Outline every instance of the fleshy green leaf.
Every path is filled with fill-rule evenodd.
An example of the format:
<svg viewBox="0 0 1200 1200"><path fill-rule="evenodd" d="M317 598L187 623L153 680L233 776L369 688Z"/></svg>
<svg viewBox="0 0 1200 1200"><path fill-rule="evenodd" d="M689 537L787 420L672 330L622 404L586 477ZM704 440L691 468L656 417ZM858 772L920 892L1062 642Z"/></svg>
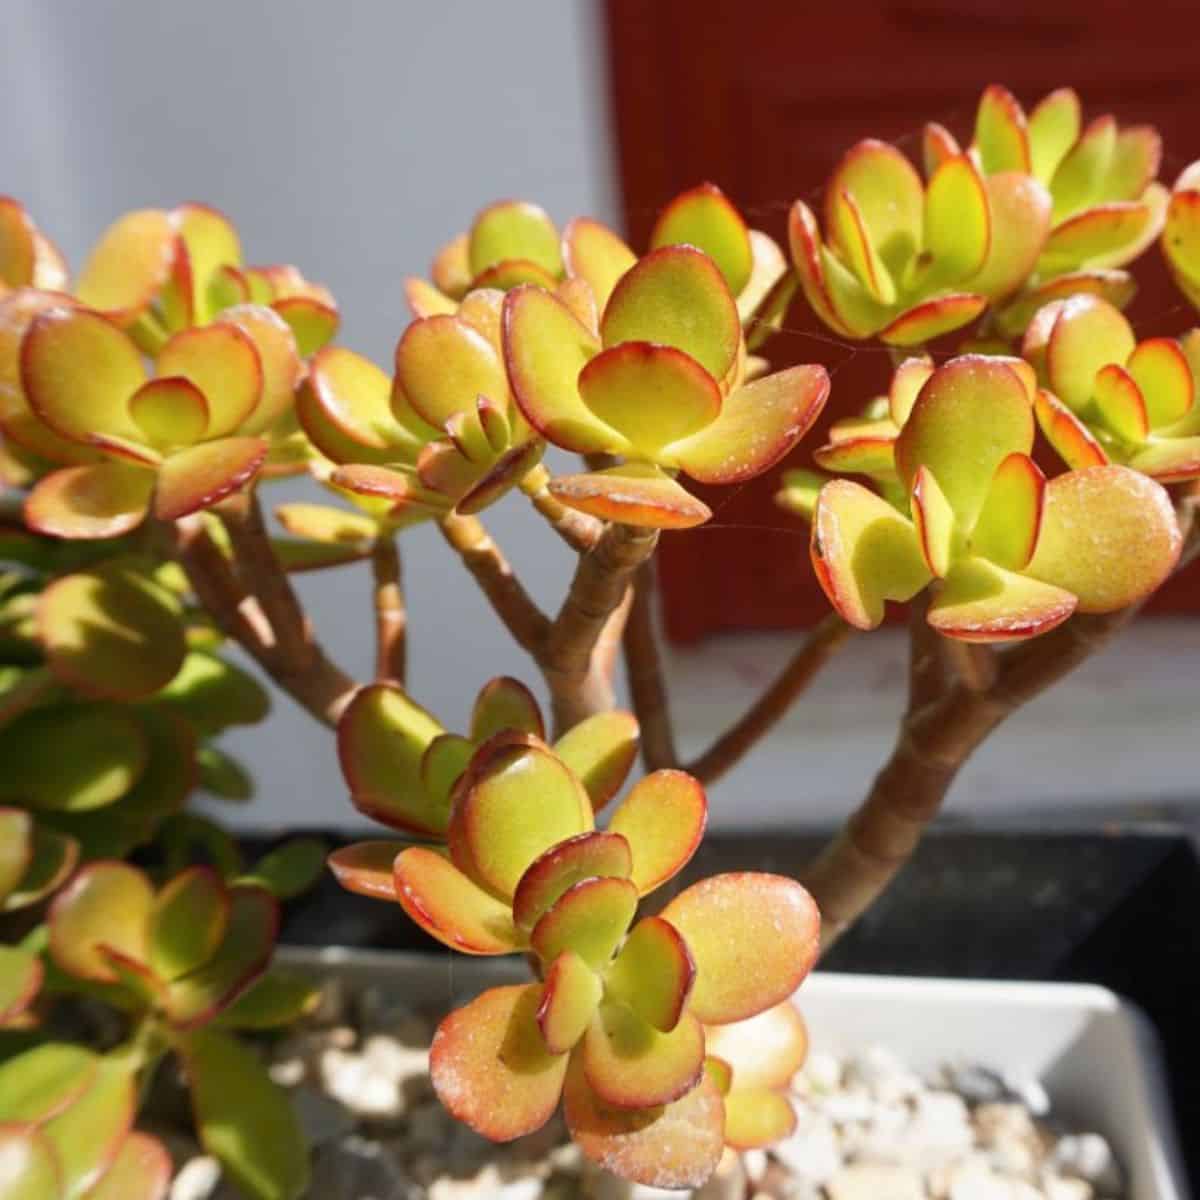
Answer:
<svg viewBox="0 0 1200 1200"><path fill-rule="evenodd" d="M512 905L513 918L519 927L529 929L573 886L584 879L604 877L628 878L632 869L632 858L629 845L625 838L617 833L592 831L564 840L549 848L531 864L522 876L514 893Z"/></svg>
<svg viewBox="0 0 1200 1200"><path fill-rule="evenodd" d="M602 809L621 787L636 758L639 739L639 723L629 712L610 711L595 714L574 726L554 744L554 752L567 766L588 792L594 811Z"/></svg>
<svg viewBox="0 0 1200 1200"><path fill-rule="evenodd" d="M148 963L165 980L173 980L208 962L225 935L230 914L230 897L216 872L205 866L194 866L183 871L168 882L156 895L148 917L147 937Z"/></svg>
<svg viewBox="0 0 1200 1200"><path fill-rule="evenodd" d="M215 1026L226 1029L263 1030L275 1029L292 1024L312 1011L320 1000L320 988L302 977L282 970L270 970L256 981L219 1015Z"/></svg>
<svg viewBox="0 0 1200 1200"><path fill-rule="evenodd" d="M154 513L160 520L171 521L208 507L239 490L252 481L266 457L268 444L258 437L227 437L186 448L170 455L159 470L154 502Z"/></svg>
<svg viewBox="0 0 1200 1200"><path fill-rule="evenodd" d="M1093 388L1094 407L1108 430L1122 440L1136 444L1143 442L1149 434L1149 419L1141 390L1125 368L1115 363L1108 363L1097 372Z"/></svg>
<svg viewBox="0 0 1200 1200"><path fill-rule="evenodd" d="M337 725L339 760L357 808L383 823L421 834L443 835L449 824L449 807L444 804L434 805L421 787L420 762L429 744L444 731L440 723L396 686L378 683L359 690Z"/></svg>
<svg viewBox="0 0 1200 1200"><path fill-rule="evenodd" d="M727 484L744 482L770 469L796 445L820 414L829 395L830 381L825 368L813 365L802 365L776 372L739 387L723 401L719 415L707 427L667 447L667 452L692 478L704 483Z"/></svg>
<svg viewBox="0 0 1200 1200"><path fill-rule="evenodd" d="M193 651L187 655L178 673L156 697L155 701L178 713L206 734L213 735L234 726L255 724L264 719L269 711L270 701L266 692L254 677L235 665L204 651Z"/></svg>
<svg viewBox="0 0 1200 1200"><path fill-rule="evenodd" d="M452 1115L493 1141L508 1141L539 1129L552 1115L561 1094L568 1057L548 1052L536 1019L543 988L537 984L491 988L469 1004L451 1013L438 1027L430 1050L430 1075L439 1099Z"/></svg>
<svg viewBox="0 0 1200 1200"><path fill-rule="evenodd" d="M26 395L36 414L62 436L85 444L92 433L110 434L137 441L141 432L128 413L127 401L146 379L139 350L124 333L98 313L64 306L41 313L32 323L21 346L21 375Z"/></svg>
<svg viewBox="0 0 1200 1200"><path fill-rule="evenodd" d="M189 445L201 439L209 428L209 410L204 394L192 383L181 377L154 378L137 389L129 399L129 412L140 432L141 439L160 450L174 446Z"/></svg>
<svg viewBox="0 0 1200 1200"><path fill-rule="evenodd" d="M511 897L525 871L544 851L566 838L588 831L592 826L592 811L587 795L562 762L548 752L534 747L512 747L499 754L474 776L468 790L456 802L450 827L450 846L455 863L497 894Z"/></svg>
<svg viewBox="0 0 1200 1200"><path fill-rule="evenodd" d="M723 380L735 360L742 335L736 305L721 274L711 258L695 249L683 246L669 246L650 252L623 276L615 288L601 319L601 338L606 349L626 341L646 341L671 346L692 356L715 380Z"/></svg>
<svg viewBox="0 0 1200 1200"><path fill-rule="evenodd" d="M551 964L546 972L542 999L537 1012L537 1020L547 1049L553 1054L562 1054L572 1049L585 1033L601 1000L604 988L599 976L574 951L566 950Z"/></svg>
<svg viewBox="0 0 1200 1200"><path fill-rule="evenodd" d="M1076 610L1076 599L1070 592L1012 572L979 557L969 557L956 562L929 608L928 623L943 635L970 642L990 643L1020 640L1046 632L1067 619Z"/></svg>
<svg viewBox="0 0 1200 1200"><path fill-rule="evenodd" d="M588 1083L603 1102L631 1109L643 1109L670 1103L690 1091L701 1079L704 1055L704 1034L699 1022L688 1012L668 1033L657 1030L624 1003L601 1003L582 1042L581 1058Z"/></svg>
<svg viewBox="0 0 1200 1200"><path fill-rule="evenodd" d="M132 865L113 861L101 861L85 866L57 896L49 912L50 953L58 966L72 975L101 982L113 982L116 977L99 948L108 947L136 962L147 961L147 924L154 900L153 890L146 876Z"/></svg>
<svg viewBox="0 0 1200 1200"><path fill-rule="evenodd" d="M87 1192L85 1200L163 1200L171 1180L172 1164L170 1156L163 1144L154 1137L134 1131L122 1141L115 1157L100 1180Z"/></svg>
<svg viewBox="0 0 1200 1200"><path fill-rule="evenodd" d="M930 468L963 528L971 528L976 520L992 478L1000 463L1013 452L1029 453L1033 444L1034 424L1031 402L1019 374L1004 362L978 355L967 355L954 359L937 370L924 386L896 444L897 467L905 484L911 486L921 465Z"/></svg>
<svg viewBox="0 0 1200 1200"><path fill-rule="evenodd" d="M480 745L498 732L511 729L530 733L541 739L546 735L538 703L533 695L525 685L510 677L499 677L488 682L480 692L473 707L470 725L470 739Z"/></svg>
<svg viewBox="0 0 1200 1200"><path fill-rule="evenodd" d="M668 346L625 340L594 357L580 373L578 384L583 401L595 416L629 440L632 455L654 461L663 458L664 447L710 426L721 410L721 395L715 379L687 354Z"/></svg>
<svg viewBox="0 0 1200 1200"><path fill-rule="evenodd" d="M1172 425L1181 420L1192 410L1194 398L1194 382L1188 361L1178 342L1169 338L1153 338L1140 342L1125 364L1127 371L1136 384L1143 398L1150 428L1155 430Z"/></svg>
<svg viewBox="0 0 1200 1200"><path fill-rule="evenodd" d="M927 567L937 577L944 577L949 569L956 542L957 529L955 515L935 476L926 466L922 465L917 472L911 492L911 505L913 521Z"/></svg>
<svg viewBox="0 0 1200 1200"><path fill-rule="evenodd" d="M93 1083L99 1058L93 1052L73 1043L46 1041L0 1062L0 1123L43 1123L71 1105Z"/></svg>
<svg viewBox="0 0 1200 1200"><path fill-rule="evenodd" d="M1077 94L1071 88L1061 88L1049 94L1038 103L1029 116L1028 129L1032 170L1040 181L1049 183L1062 160L1078 138L1081 127L1081 107Z"/></svg>
<svg viewBox="0 0 1200 1200"><path fill-rule="evenodd" d="M0 1183L4 1183L6 1200L57 1200L61 1193L59 1164L51 1143L36 1126L0 1125Z"/></svg>
<svg viewBox="0 0 1200 1200"><path fill-rule="evenodd" d="M527 202L507 201L489 206L477 216L468 236L468 258L471 274L476 275L506 260L526 260L534 263L553 276L562 271L558 233L549 217L540 207Z"/></svg>
<svg viewBox="0 0 1200 1200"><path fill-rule="evenodd" d="M1035 410L1038 423L1044 435L1067 466L1074 470L1105 464L1109 461L1107 454L1095 437L1071 410L1051 393L1040 389L1035 400Z"/></svg>
<svg viewBox="0 0 1200 1200"><path fill-rule="evenodd" d="M137 700L158 691L176 675L184 660L185 640L179 603L167 591L126 563L114 562L61 577L46 588L39 602L39 625L47 662L57 677L94 699Z"/></svg>
<svg viewBox="0 0 1200 1200"><path fill-rule="evenodd" d="M214 1155L242 1189L257 1200L294 1200L305 1193L309 1179L308 1150L296 1116L285 1093L271 1081L255 1053L227 1034L211 1030L194 1032L179 1042L191 1092L197 1126L205 1148Z"/></svg>
<svg viewBox="0 0 1200 1200"><path fill-rule="evenodd" d="M690 860L702 840L707 821L707 803L703 788L697 780L683 771L665 769L656 771L639 781L615 810L609 825L609 832L622 835L629 844L633 865L631 877L640 894L647 894L677 874Z"/></svg>
<svg viewBox="0 0 1200 1200"><path fill-rule="evenodd" d="M964 155L941 164L933 175L926 191L924 210L924 248L932 256L931 273L937 280L952 284L969 279L982 269L990 247L991 223L987 192L980 174L968 156Z"/></svg>
<svg viewBox="0 0 1200 1200"><path fill-rule="evenodd" d="M581 452L622 452L629 443L590 412L579 394L578 379L581 369L600 349L598 340L559 299L536 287L521 287L508 294L504 303L503 340L505 359L514 396L526 420L552 444Z"/></svg>
<svg viewBox="0 0 1200 1200"><path fill-rule="evenodd" d="M596 307L602 311L618 281L636 262L636 256L618 236L601 223L590 218L575 218L568 223L563 232L562 247L563 256L569 275L581 277L590 287Z"/></svg>
<svg viewBox="0 0 1200 1200"><path fill-rule="evenodd" d="M21 716L0 731L0 758L7 766L0 780L0 802L17 799L35 808L79 812L108 805L128 792L138 781L147 764L148 751L144 734L130 714L116 707L78 705L65 708L38 708Z"/></svg>
<svg viewBox="0 0 1200 1200"><path fill-rule="evenodd" d="M143 521L155 482L154 472L119 462L106 462L63 469L44 476L33 488L26 500L25 517L30 529L54 537L102 539L118 536L135 528Z"/></svg>
<svg viewBox="0 0 1200 1200"><path fill-rule="evenodd" d="M164 346L157 359L158 376L179 376L191 382L203 395L209 415L205 433L211 438L226 436L238 430L256 409L263 392L263 367L256 347L249 335L234 323L222 322L211 325L187 330L177 334ZM185 442L195 439L176 438L170 440Z"/></svg>
<svg viewBox="0 0 1200 1200"><path fill-rule="evenodd" d="M179 1028L193 1028L206 1023L231 1003L265 971L273 951L279 923L279 907L276 899L262 888L239 885L230 889L228 915L223 938L213 954L202 965L171 983L166 996L166 1008L172 1024Z"/></svg>
<svg viewBox="0 0 1200 1200"><path fill-rule="evenodd" d="M1045 490L1045 477L1032 459L1025 455L1013 454L1001 463L994 476L978 520L971 536L971 546L974 552L1007 569L1019 570L1025 567L1032 557L1040 532Z"/></svg>
<svg viewBox="0 0 1200 1200"><path fill-rule="evenodd" d="M749 281L753 265L753 256L748 229L736 208L714 184L704 183L675 197L661 212L650 235L650 248L683 244L694 246L712 258L724 276L731 292L737 296Z"/></svg>
<svg viewBox="0 0 1200 1200"><path fill-rule="evenodd" d="M790 1101L785 1093L764 1089L746 1089L738 1088L725 1098L725 1141L732 1149L742 1151L767 1147L789 1136L796 1127L796 1116Z"/></svg>
<svg viewBox="0 0 1200 1200"><path fill-rule="evenodd" d="M1111 465L1070 472L1051 480L1047 486L1041 535L1027 574L1075 594L1082 612L1108 612L1136 602L1159 586L1171 572L1180 554L1181 536L1168 495L1162 486L1136 471L1121 466Z"/></svg>
<svg viewBox="0 0 1200 1200"><path fill-rule="evenodd" d="M411 847L402 851L394 860L394 886L396 898L414 922L432 936L458 952L481 955L507 954L521 947L522 941L513 924L510 906L479 886L451 862L446 851L429 847Z"/></svg>
<svg viewBox="0 0 1200 1200"><path fill-rule="evenodd" d="M328 847L318 838L293 838L262 857L248 873L239 879L238 883L261 887L280 899L291 899L301 894L313 886L323 871Z"/></svg>
<svg viewBox="0 0 1200 1200"><path fill-rule="evenodd" d="M530 938L532 947L544 963L550 963L566 950L572 950L594 969L601 969L607 965L628 929L636 910L638 898L637 889L629 880L615 877L586 878L569 888L537 922Z"/></svg>
<svg viewBox="0 0 1200 1200"><path fill-rule="evenodd" d="M40 958L35 954L21 947L0 944L0 1028L23 1012L35 998L42 982L43 970Z"/></svg>
<svg viewBox="0 0 1200 1200"><path fill-rule="evenodd" d="M885 600L908 601L929 582L930 576L914 526L886 501L860 485L846 480L833 480L821 489L813 515L811 556L817 578L836 610L850 623L861 629L873 629L883 620Z"/></svg>
<svg viewBox="0 0 1200 1200"><path fill-rule="evenodd" d="M781 876L754 872L738 872L709 877L683 891L660 914L681 932L698 968L689 1008L703 1022L718 1024L750 1017L790 996L813 965L818 951L820 918L812 898L796 881Z"/></svg>
<svg viewBox="0 0 1200 1200"><path fill-rule="evenodd" d="M982 170L989 176L1000 172L1029 172L1031 168L1030 142L1023 110L1010 91L1000 85L990 85L984 92L977 111L975 127L975 144L979 153Z"/></svg>
<svg viewBox="0 0 1200 1200"><path fill-rule="evenodd" d="M606 974L605 983L608 996L623 1002L657 1030L667 1031L674 1029L682 1016L693 986L696 968L688 947L673 925L659 917L646 917L634 927Z"/></svg>
<svg viewBox="0 0 1200 1200"><path fill-rule="evenodd" d="M835 196L847 191L853 197L862 216L869 236L892 275L899 279L905 265L920 247L923 218L923 189L919 175L904 156L894 146L868 138L858 143L847 152L831 177L826 192L826 227L832 229L835 223L831 218L829 208Z"/></svg>
<svg viewBox="0 0 1200 1200"><path fill-rule="evenodd" d="M124 214L106 230L86 261L75 283L75 293L85 305L113 315L122 324L129 322L147 307L167 282L177 258L177 239L168 214L159 210L145 209Z"/></svg>

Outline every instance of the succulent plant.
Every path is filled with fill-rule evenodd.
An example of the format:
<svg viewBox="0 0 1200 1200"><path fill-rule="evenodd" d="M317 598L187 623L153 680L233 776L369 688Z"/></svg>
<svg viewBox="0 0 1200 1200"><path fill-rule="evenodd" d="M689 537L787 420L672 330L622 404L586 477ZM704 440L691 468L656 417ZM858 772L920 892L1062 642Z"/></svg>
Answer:
<svg viewBox="0 0 1200 1200"><path fill-rule="evenodd" d="M797 200L788 219L792 257L802 287L813 310L833 331L855 340L876 336L893 346L916 346L972 322L992 303L1016 291L1034 269L1050 224L1050 199L1039 182L1015 170L986 175L975 156L946 145L943 152L926 157L926 182L901 152L891 145L871 138L856 145L844 155L826 187L823 238L816 217L806 203Z"/></svg>
<svg viewBox="0 0 1200 1200"><path fill-rule="evenodd" d="M617 806L603 833L594 826L595 794L569 765L576 745L561 757L528 728L534 713L510 681L494 681L475 714L524 716L526 728L501 726L473 750L452 786L446 848L370 841L334 853L330 863L344 887L373 897L397 901L420 927L456 951L487 955L526 952L535 963L538 982L490 990L442 1021L430 1052L434 1088L452 1113L493 1140L507 1140L539 1129L564 1098L566 1121L586 1155L628 1177L668 1187L694 1184L712 1174L724 1144L725 1116L719 1088L704 1070L705 1027L746 1019L790 996L816 957L818 917L803 887L780 876L746 873L709 877L678 894L660 914L634 921L640 899L672 879L689 861L703 835L708 809L701 785L683 772L663 769L641 779ZM602 797L617 789L630 761L622 751L623 768L608 771Z"/></svg>
<svg viewBox="0 0 1200 1200"><path fill-rule="evenodd" d="M430 1056L434 1085L449 1111L497 1141L536 1130L560 1104L583 1154L627 1178L674 1188L700 1184L725 1156L785 1137L795 1121L785 1090L808 1045L791 997L818 953L849 927L909 859L962 764L1010 711L1049 686L1128 623L1150 592L1200 550L1199 333L1139 339L1119 310L1134 293L1127 265L1158 235L1181 291L1200 307L1197 169L1184 170L1169 201L1158 182L1158 134L1101 117L1083 130L1076 94L1060 89L1026 115L1005 89L985 90L966 151L939 125L926 128L923 178L894 146L864 140L843 158L827 188L822 222L800 201L790 211L791 261L711 183L688 189L662 208L642 256L601 222L579 216L561 227L526 201L494 203L435 257L431 280L405 282L414 319L399 335L391 374L339 345L336 303L292 266L247 267L233 223L205 204L130 212L106 231L76 279L19 202L0 197L0 1053L0 1188L42 1200L163 1200L169 1165L161 1145L133 1128L137 1105L164 1055L182 1065L201 1141L255 1200L296 1200L307 1186L307 1154L294 1112L240 1034L283 1027L313 1004L312 987L269 968L279 907L323 869L323 847L293 839L250 866L218 822L186 807L194 791L242 801L253 783L216 739L267 712L263 689L222 654L227 640L331 731L353 805L403 836L344 847L328 863L346 889L400 905L422 930L461 953L526 956L532 980L487 991L442 1021ZM756 703L692 763L678 755L656 643L652 557L661 530L702 524L712 512L686 484L738 484L772 469L815 422L831 387L822 365L770 370L758 353L799 287L835 334L914 349L857 417L834 422L815 464L784 472L776 499L811 525L812 565L833 606ZM705 788L762 737L855 629L879 625L888 601L914 601L909 698L896 747L866 799L799 881L755 871L700 878L653 912L641 904L692 861L707 824ZM464 733L451 732L406 690L404 601L397 534L432 521L543 677L553 730L526 685L504 676L482 687ZM373 682L360 684L323 650L289 575L370 559L377 650ZM558 611L543 612L477 515L518 488L578 559ZM110 1010L123 1040L104 1054L56 1039L58 1007L83 997ZM296 501L275 509L286 536L268 530L260 498L273 478L301 470L352 507ZM964 353L945 362L914 348L979 319ZM542 458L550 446L583 454L587 470L551 476ZM1048 479L1032 458L1038 426L1068 469ZM636 717L616 706L613 665L623 644ZM639 748L647 771L626 788Z"/></svg>
<svg viewBox="0 0 1200 1200"><path fill-rule="evenodd" d="M396 348L394 378L390 381L377 366L348 350L331 346L315 357L297 401L297 415L312 444L337 467L327 475L334 487L375 504L380 515L395 527L455 511L472 514L488 506L523 479L540 461L544 447L513 403L499 341L501 291L482 289L471 292L454 313L421 318L409 325Z"/></svg>
<svg viewBox="0 0 1200 1200"><path fill-rule="evenodd" d="M919 391L894 444L895 468L909 499L906 513L861 485L847 480L831 480L820 492L812 519L812 560L817 577L834 607L850 624L869 629L881 623L886 600L908 601L936 580L927 620L943 636L974 642L1009 641L1047 632L1078 611L1100 613L1129 606L1159 586L1177 563L1182 539L1167 493L1158 483L1127 467L1106 464L1073 471L1047 481L1031 457L1035 429L1032 369L985 356L960 356L933 371Z"/></svg>
<svg viewBox="0 0 1200 1200"><path fill-rule="evenodd" d="M210 323L220 312L248 304L270 306L292 330L301 353L307 356L334 337L340 325L336 302L326 287L309 283L295 266L244 267L240 240L234 225L218 209L190 202L168 211L147 208L123 215L106 230L90 254L74 284L74 293L84 305L102 312L124 328L149 353L154 355L173 334Z"/></svg>
<svg viewBox="0 0 1200 1200"><path fill-rule="evenodd" d="M1034 316L1022 346L1026 359L1036 364L1046 389L1038 394L1035 405L1040 428L1067 465L1073 468L1119 462L1167 484L1200 478L1200 418L1193 415L1195 386L1191 363L1180 341L1161 337L1137 341L1131 326L1120 311L1098 297L1082 295L1049 304Z"/></svg>
<svg viewBox="0 0 1200 1200"><path fill-rule="evenodd" d="M707 521L712 512L675 479L680 471L700 483L727 484L748 480L770 468L791 449L816 419L828 395L828 374L819 366L799 366L745 382L746 345L736 303L718 265L702 251L686 245L665 245L619 272L616 249L601 268L599 252L588 263L595 295L606 270L616 278L594 331L552 294L530 285L517 288L505 297L502 334L510 382L524 417L548 442L580 453L619 456L620 465L552 479L549 492L570 508L630 526L683 529Z"/></svg>
<svg viewBox="0 0 1200 1200"><path fill-rule="evenodd" d="M1045 96L1028 115L1008 89L993 84L984 91L977 110L971 153L988 179L1011 173L1032 177L1050 193L1052 224L1027 287L997 314L997 325L1006 335L1020 333L1037 308L1050 301L1079 293L1095 294L1122 308L1135 292L1131 277L1120 269L1144 252L1162 230L1167 201L1166 191L1156 180L1161 158L1161 138L1151 126L1120 127L1111 115L1099 116L1083 127L1081 100L1072 88L1060 88ZM953 137L940 125L930 124L925 132L925 154L930 162L959 153Z"/></svg>
<svg viewBox="0 0 1200 1200"><path fill-rule="evenodd" d="M170 1182L172 1160L159 1139L131 1129L136 1111L137 1061L132 1054L116 1052L102 1055L70 1043L46 1042L0 1062L0 1151L6 1195L18 1200L161 1200Z"/></svg>

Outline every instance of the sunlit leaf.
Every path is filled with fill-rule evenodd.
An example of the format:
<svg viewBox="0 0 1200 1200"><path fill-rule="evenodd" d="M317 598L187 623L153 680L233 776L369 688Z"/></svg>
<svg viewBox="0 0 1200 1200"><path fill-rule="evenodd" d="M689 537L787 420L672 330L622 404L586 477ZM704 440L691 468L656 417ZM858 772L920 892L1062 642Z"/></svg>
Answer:
<svg viewBox="0 0 1200 1200"><path fill-rule="evenodd" d="M537 1012L537 1020L547 1049L553 1054L565 1054L583 1037L600 1002L605 987L596 972L572 951L566 950L552 962L546 971L542 999Z"/></svg>
<svg viewBox="0 0 1200 1200"><path fill-rule="evenodd" d="M689 861L702 840L707 820L707 803L703 788L697 780L683 771L665 769L656 771L639 781L615 810L609 824L609 832L622 835L629 844L633 863L631 878L642 895L650 892L677 874Z"/></svg>

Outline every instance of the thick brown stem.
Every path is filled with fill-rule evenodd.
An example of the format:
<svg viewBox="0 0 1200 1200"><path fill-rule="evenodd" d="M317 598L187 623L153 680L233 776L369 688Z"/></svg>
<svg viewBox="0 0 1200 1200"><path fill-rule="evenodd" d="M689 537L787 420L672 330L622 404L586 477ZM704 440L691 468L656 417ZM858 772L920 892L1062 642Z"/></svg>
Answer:
<svg viewBox="0 0 1200 1200"><path fill-rule="evenodd" d="M591 671L593 653L611 616L623 602L631 574L652 555L658 540L658 530L615 524L609 525L594 547L581 557L567 596L548 634L539 660L551 692L555 725L560 734L594 713L612 706L612 693L601 672Z"/></svg>
<svg viewBox="0 0 1200 1200"><path fill-rule="evenodd" d="M679 763L667 690L663 673L655 620L656 572L653 560L644 563L637 570L632 587L632 600L623 642L626 667L633 707L640 726L643 762L649 770L677 767Z"/></svg>
<svg viewBox="0 0 1200 1200"><path fill-rule="evenodd" d="M268 535L256 490L251 489L223 500L216 510L226 527L233 547L236 568L247 592L257 600L271 627L275 645L274 653L283 668L293 673L302 673L308 666L315 655L315 646L305 614L287 575L278 561Z"/></svg>
<svg viewBox="0 0 1200 1200"><path fill-rule="evenodd" d="M406 677L407 647L407 613L402 584L402 570L399 550L394 537L381 532L372 549L372 564L376 637L376 679L389 680L404 685Z"/></svg>
<svg viewBox="0 0 1200 1200"><path fill-rule="evenodd" d="M440 520L439 527L445 540L458 554L485 594L492 607L520 646L537 658L550 628L550 623L516 577L511 566L479 520L475 517L452 514Z"/></svg>
<svg viewBox="0 0 1200 1200"><path fill-rule="evenodd" d="M797 697L801 695L824 666L849 639L854 629L836 613L830 613L816 626L781 673L744 716L685 769L706 784L717 780L736 764L786 713Z"/></svg>
<svg viewBox="0 0 1200 1200"><path fill-rule="evenodd" d="M534 507L546 520L552 529L573 549L580 553L584 553L591 549L599 539L604 529L603 522L586 514L566 507L548 491L550 476L546 468L540 464L525 476L519 488L528 496Z"/></svg>
<svg viewBox="0 0 1200 1200"><path fill-rule="evenodd" d="M225 634L244 648L276 683L321 723L333 727L359 685L327 659L320 646L313 642L306 666L296 670L278 652L272 628L255 597L246 595L227 561L198 516L185 518L167 527L174 555L182 567L197 598Z"/></svg>

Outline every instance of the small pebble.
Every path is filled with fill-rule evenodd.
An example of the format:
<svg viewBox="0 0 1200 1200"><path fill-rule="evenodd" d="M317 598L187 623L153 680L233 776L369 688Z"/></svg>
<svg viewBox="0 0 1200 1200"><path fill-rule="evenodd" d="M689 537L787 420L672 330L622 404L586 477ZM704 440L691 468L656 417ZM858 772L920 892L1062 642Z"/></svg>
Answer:
<svg viewBox="0 0 1200 1200"><path fill-rule="evenodd" d="M841 1168L825 1185L831 1200L924 1200L925 1191L920 1173L908 1167L864 1164L855 1164Z"/></svg>
<svg viewBox="0 0 1200 1200"><path fill-rule="evenodd" d="M188 1160L177 1173L171 1186L168 1200L207 1200L215 1192L221 1176L221 1169L217 1160L210 1156L200 1156Z"/></svg>
<svg viewBox="0 0 1200 1200"><path fill-rule="evenodd" d="M1050 1156L1050 1165L1061 1174L1082 1179L1093 1185L1095 1190L1107 1196L1121 1192L1123 1186L1122 1173L1109 1144L1102 1136L1093 1133L1063 1136L1055 1146Z"/></svg>

